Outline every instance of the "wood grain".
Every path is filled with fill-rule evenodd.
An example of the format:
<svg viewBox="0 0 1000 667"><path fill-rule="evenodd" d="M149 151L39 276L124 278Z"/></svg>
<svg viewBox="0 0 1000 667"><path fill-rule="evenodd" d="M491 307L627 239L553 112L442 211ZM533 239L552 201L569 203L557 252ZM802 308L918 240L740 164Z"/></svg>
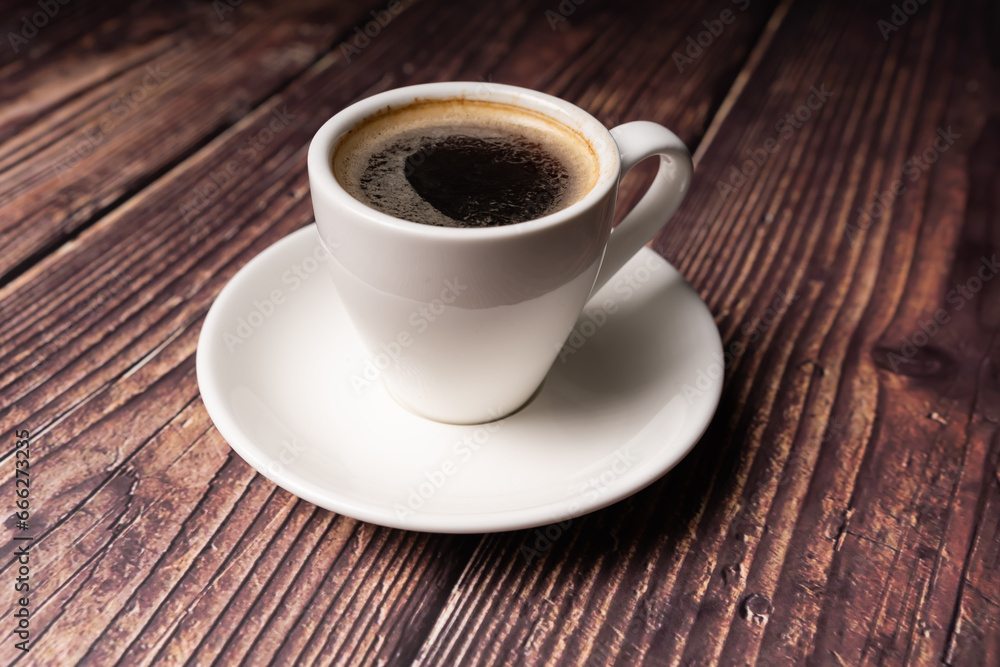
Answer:
<svg viewBox="0 0 1000 667"><path fill-rule="evenodd" d="M53 471L34 489L38 568L47 573L35 594L38 649L29 656L35 664L85 662L94 664L211 661L345 662L384 659L405 663L415 658L467 563L484 549L480 539L411 534L356 523L298 501L249 469L220 441L198 400L192 365L199 322L220 288L253 254L310 220L303 152L313 131L332 113L360 95L411 81L458 78L506 81L554 91L602 113L637 113L619 99L657 99L651 91L672 89L677 77L664 70L665 49L652 58L632 37L644 24L678 22L671 40L681 41L680 27L701 19L702 13L666 8L618 13L596 2L553 31L541 5L518 8L414 5L348 65L336 43L327 43L328 54L224 130L225 115L191 129L193 151L164 168L155 154L129 161L149 180L84 220L78 236L25 269L3 289L1 420L5 429L30 425L38 470ZM683 95L664 102L657 116L690 140L699 136L724 93L735 62L705 61ZM198 197L215 172L274 119L277 111L291 122L259 149L245 171L209 196ZM137 131L216 110L218 97L191 93L174 100L188 110L136 116ZM766 14L751 16L718 47L735 59L746 52ZM600 54L616 48L637 68L632 82L621 81ZM239 67L250 75L264 48L247 34ZM201 86L194 65L174 85ZM92 157L102 165L116 164L124 155L108 151ZM19 205L10 220L21 226L30 213ZM271 23L264 14L254 29L265 32ZM121 150L140 151L142 147L122 139ZM546 53L547 70L536 67L538 53ZM262 93L274 82L254 80ZM85 177L93 167L73 165Z"/></svg>
<svg viewBox="0 0 1000 667"><path fill-rule="evenodd" d="M313 5L243 2L219 20L212 3L68 10L32 39L28 56L0 58L5 97L0 112L0 432L33 431L33 650L26 656L0 643L4 664L647 664L988 665L1000 663L999 282L987 280L958 307L956 285L967 285L1000 247L999 162L997 9L984 0L923 5L885 40L879 26L893 8L854 2L557 3L508 1L494 4L412 2L357 52L351 40L386 3ZM662 480L617 505L551 528L476 536L446 536L385 529L321 510L276 487L235 456L212 425L198 395L193 362L200 323L215 296L240 267L275 240L311 221L304 156L311 135L331 114L363 96L408 83L451 79L511 83L559 94L611 125L639 118L663 122L699 152L695 183L679 214L654 244L707 299L731 354L722 406L698 448ZM156 62L171 73L89 153L67 162L67 153ZM735 17L691 62L676 59L726 9ZM648 168L625 181L620 202L632 204L650 175ZM906 162L934 147L941 131L954 140L924 168ZM763 163L730 190L719 187L756 155ZM778 123L803 107L808 118L786 135ZM14 26L30 3L6 9L0 26ZM10 581L13 544L5 543L0 579ZM6 451L0 481L12 489L13 453ZM805 106L819 89L833 93L813 110ZM940 310L948 319L918 341ZM234 159L240 166L230 179L218 176ZM881 212L863 218L882 194Z"/></svg>
<svg viewBox="0 0 1000 667"><path fill-rule="evenodd" d="M954 622L967 612L955 604L969 571L962 561L975 532L993 521L976 507L995 492L996 422L985 416L996 335L995 282L957 313L946 297L956 283L968 280L997 246L997 214L975 203L977 172L995 178L997 154L981 142L990 135L994 103L983 88L997 76L980 22L987 7L926 6L886 42L878 30L879 10L828 5L815 13L795 6L774 43L798 34L802 50L769 52L728 119L750 108L760 131L718 136L700 164L703 179L684 210L727 223L703 232L694 225L685 237L683 215L658 244L705 293L730 344L746 339L743 328L763 315L778 289L797 298L787 313L732 367L722 412L734 415L715 455L733 464L703 463L724 481L706 496L706 516L688 528L710 537L681 564L677 580L692 583L670 592L664 623L693 629L651 647L667 654L735 662L842 664L991 664L997 658L989 630L996 612L979 619L988 632L966 633ZM824 83L836 94L726 203L711 186L774 132L774 122L801 104L810 87ZM939 130L951 127L962 136L913 180L905 162L933 146ZM938 308L952 319L910 358L894 362ZM857 214L900 179L907 190L864 230ZM954 662L952 645L968 646L977 660ZM749 613L750 602L767 611L762 618Z"/></svg>
<svg viewBox="0 0 1000 667"><path fill-rule="evenodd" d="M226 12L216 9L229 4L219 3L187 3L162 12L133 10L101 22L90 19L93 29L73 43L44 47L73 17L54 16L51 24L40 29L21 59L5 68L12 98L0 107L0 137L4 140L0 154L0 202L6 213L0 224L0 242L5 250L0 259L0 284L75 236L81 230L174 167L280 89L315 60L335 36L365 15L365 5L341 4L320 12L321 3L264 4L242 3Z"/></svg>

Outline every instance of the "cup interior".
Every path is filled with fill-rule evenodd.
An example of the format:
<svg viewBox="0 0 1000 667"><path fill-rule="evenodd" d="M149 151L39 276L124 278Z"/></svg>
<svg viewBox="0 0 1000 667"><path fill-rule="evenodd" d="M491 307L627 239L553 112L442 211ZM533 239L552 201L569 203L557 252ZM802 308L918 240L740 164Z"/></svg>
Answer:
<svg viewBox="0 0 1000 667"><path fill-rule="evenodd" d="M576 213L600 200L617 184L620 172L620 157L616 144L605 126L592 116L573 104L546 94L514 86L482 82L446 82L411 86L392 90L361 100L340 112L321 127L310 146L308 164L313 185L324 188L340 204L381 223L406 228L414 225L424 232L447 234L493 234L516 233L553 224L573 217ZM501 226L481 227L441 227L412 222L385 214L356 199L345 190L335 177L332 162L339 143L350 132L375 117L409 106L425 102L463 100L513 107L535 113L579 135L589 146L596 159L597 174L592 186L583 197L566 207L542 217Z"/></svg>

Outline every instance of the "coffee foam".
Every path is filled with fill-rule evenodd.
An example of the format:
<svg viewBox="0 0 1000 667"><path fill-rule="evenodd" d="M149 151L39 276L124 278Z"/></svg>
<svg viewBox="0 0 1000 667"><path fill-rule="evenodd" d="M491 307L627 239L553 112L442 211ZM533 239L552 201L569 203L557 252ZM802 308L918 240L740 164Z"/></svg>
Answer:
<svg viewBox="0 0 1000 667"><path fill-rule="evenodd" d="M342 187L356 199L376 209L398 218L442 226L463 227L468 226L445 215L420 196L407 179L407 169L413 170L413 163L422 159L418 146L420 142L458 135L488 140L500 137L516 137L521 141L540 146L566 169L565 189L558 205L548 213L563 209L584 197L596 184L599 169L597 157L589 142L573 130L539 113L513 105L464 99L451 99L415 103L399 108L386 110L363 121L342 138L335 149L332 164L335 177ZM376 180L365 174L374 155L386 163L379 165L379 176Z"/></svg>

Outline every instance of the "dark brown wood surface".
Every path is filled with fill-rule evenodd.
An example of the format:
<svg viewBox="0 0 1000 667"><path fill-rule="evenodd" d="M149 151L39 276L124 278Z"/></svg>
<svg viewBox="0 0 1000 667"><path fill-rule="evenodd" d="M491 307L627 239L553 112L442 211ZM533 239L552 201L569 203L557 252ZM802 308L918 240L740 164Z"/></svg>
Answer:
<svg viewBox="0 0 1000 667"><path fill-rule="evenodd" d="M26 665L295 664L999 665L1000 649L1000 285L988 268L1000 250L1000 11L992 1L616 3L602 0L454 3L414 0L361 49L344 48L387 2L264 2L98 3L7 3L0 15L0 478L4 506L0 662ZM199 396L194 366L197 337L205 314L224 284L259 251L312 220L304 157L311 135L331 115L361 97L402 85L441 79L512 83L563 96L610 125L642 118L672 127L696 153L696 179L682 209L652 245L678 267L709 304L729 352L723 401L707 435L680 465L646 491L574 522L537 558L525 558L536 531L450 536L386 529L321 510L270 483L234 454L212 425ZM15 649L16 576L15 431L31 432L31 651ZM217 188L215 174L277 116L285 127L257 144L247 167ZM679 58L726 9L735 18L693 58ZM623 185L622 206L633 204L650 175L646 168ZM33 34L28 26L42 4L55 10Z"/></svg>

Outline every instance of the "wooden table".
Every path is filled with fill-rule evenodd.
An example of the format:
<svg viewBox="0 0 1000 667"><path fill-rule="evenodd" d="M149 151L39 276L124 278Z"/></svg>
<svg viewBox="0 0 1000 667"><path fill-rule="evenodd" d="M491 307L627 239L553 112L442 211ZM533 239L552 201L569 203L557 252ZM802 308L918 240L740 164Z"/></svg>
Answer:
<svg viewBox="0 0 1000 667"><path fill-rule="evenodd" d="M996 2L729 1L629 4L595 0L439 4L423 1L104 3L25 0L6 4L0 22L0 420L4 521L1 661L5 664L338 664L991 665L1000 664L1000 280L995 280L1000 230L1000 14ZM539 558L523 557L536 531L456 536L390 530L322 510L273 485L234 454L208 419L194 375L197 337L207 309L226 282L259 251L312 220L304 157L312 133L332 114L361 97L409 83L459 79L519 84L564 97L611 125L644 118L672 127L696 152L696 180L679 214L653 243L696 287L715 315L728 356L723 401L707 434L676 470L628 500L579 519ZM26 530L15 513L18 433L27 429L31 467ZM28 544L29 653L17 649L19 552ZM629 206L651 176L649 169L627 181L621 201ZM236 155L243 166L228 178L222 170ZM261 133L279 115L281 131Z"/></svg>

